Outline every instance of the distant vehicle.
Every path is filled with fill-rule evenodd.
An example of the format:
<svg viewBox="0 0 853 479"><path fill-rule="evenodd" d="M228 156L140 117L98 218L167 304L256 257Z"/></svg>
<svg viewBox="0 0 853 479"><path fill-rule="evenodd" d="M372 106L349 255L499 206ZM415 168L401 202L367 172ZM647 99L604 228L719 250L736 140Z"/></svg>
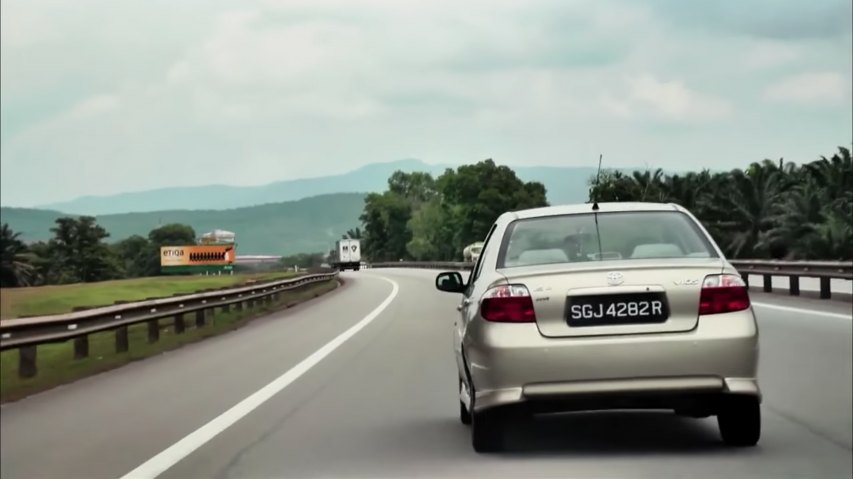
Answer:
<svg viewBox="0 0 853 479"><path fill-rule="evenodd" d="M757 378L758 330L746 284L693 214L678 205L645 203L601 203L596 211L590 204L549 207L506 213L498 218L487 235L479 264L466 282L459 272L442 272L435 277L438 290L463 294L453 334L459 387L460 421L471 426L473 448L480 453L503 449L502 433L508 414L618 409L665 409L690 418L716 416L722 440L732 446L755 446L760 439L762 397Z"/></svg>
<svg viewBox="0 0 853 479"><path fill-rule="evenodd" d="M336 242L335 249L331 251L330 260L332 267L340 271L344 271L348 269L359 271L361 264L361 253L360 240L356 239L341 239Z"/></svg>
<svg viewBox="0 0 853 479"><path fill-rule="evenodd" d="M483 242L476 242L471 244L464 248L463 253L463 258L465 262L474 263L478 260L479 256L483 247Z"/></svg>

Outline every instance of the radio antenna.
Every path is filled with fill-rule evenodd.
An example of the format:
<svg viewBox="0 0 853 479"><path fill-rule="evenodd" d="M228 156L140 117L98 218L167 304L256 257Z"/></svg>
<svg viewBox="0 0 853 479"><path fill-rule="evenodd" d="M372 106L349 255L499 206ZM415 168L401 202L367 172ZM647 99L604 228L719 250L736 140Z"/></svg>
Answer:
<svg viewBox="0 0 853 479"><path fill-rule="evenodd" d="M600 176L603 154L600 154L599 159L598 168L596 177L595 188L594 187L595 194L593 199L593 203L592 210L595 211L599 210L598 199L599 190L600 184Z"/></svg>
<svg viewBox="0 0 853 479"><path fill-rule="evenodd" d="M592 208L594 215L596 230L596 234L598 246L598 256L599 260L602 260L603 255L601 238L600 233L597 211L599 210L598 200L598 196L600 183L600 176L603 154L600 153L599 160L598 170L596 178L596 198L594 198L594 202Z"/></svg>

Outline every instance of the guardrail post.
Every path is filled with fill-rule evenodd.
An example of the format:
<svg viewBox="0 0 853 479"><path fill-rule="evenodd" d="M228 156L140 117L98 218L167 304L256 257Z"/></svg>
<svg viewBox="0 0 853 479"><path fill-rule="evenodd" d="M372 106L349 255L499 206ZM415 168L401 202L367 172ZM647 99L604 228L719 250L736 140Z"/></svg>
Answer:
<svg viewBox="0 0 853 479"><path fill-rule="evenodd" d="M235 311L242 311L244 308L243 300L238 302L234 304L235 308Z"/></svg>
<svg viewBox="0 0 853 479"><path fill-rule="evenodd" d="M184 333L185 329L184 317L183 313L179 313L174 316L174 328L176 334L180 334Z"/></svg>
<svg viewBox="0 0 853 479"><path fill-rule="evenodd" d="M89 347L88 334L80 337L74 338L74 359L80 359L88 357L89 353Z"/></svg>
<svg viewBox="0 0 853 479"><path fill-rule="evenodd" d="M31 378L37 375L37 346L24 346L19 349L19 355L18 374L20 378Z"/></svg>
<svg viewBox="0 0 853 479"><path fill-rule="evenodd" d="M121 326L116 329L115 334L115 349L117 353L127 352L129 349L129 343L128 326Z"/></svg>
<svg viewBox="0 0 853 479"><path fill-rule="evenodd" d="M206 311L208 310L199 310L197 311L196 312L195 323L197 328L200 328L205 326L206 316Z"/></svg>
<svg viewBox="0 0 853 479"><path fill-rule="evenodd" d="M763 274L763 291L769 293L773 292L772 291L772 276L770 275L765 274L764 276Z"/></svg>
<svg viewBox="0 0 853 479"><path fill-rule="evenodd" d="M148 332L148 342L151 343L158 342L160 334L159 323L158 319L152 319L147 322Z"/></svg>
<svg viewBox="0 0 853 479"><path fill-rule="evenodd" d="M831 299L831 278L827 277L820 277L820 299Z"/></svg>
<svg viewBox="0 0 853 479"><path fill-rule="evenodd" d="M800 289L799 276L793 275L789 277L789 294L792 296L798 296L800 293Z"/></svg>
<svg viewBox="0 0 853 479"><path fill-rule="evenodd" d="M226 314L230 312L230 304L226 304L222 306L221 311Z"/></svg>

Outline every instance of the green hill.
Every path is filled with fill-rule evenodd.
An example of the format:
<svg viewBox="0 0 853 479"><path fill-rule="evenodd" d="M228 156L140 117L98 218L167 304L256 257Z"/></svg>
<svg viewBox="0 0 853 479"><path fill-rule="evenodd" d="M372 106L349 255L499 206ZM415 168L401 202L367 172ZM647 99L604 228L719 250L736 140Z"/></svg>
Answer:
<svg viewBox="0 0 853 479"><path fill-rule="evenodd" d="M137 234L146 236L150 230L162 224L173 223L183 223L192 226L198 235L217 228L233 231L237 234L238 254L275 254L286 255L304 252L329 251L333 242L349 229L359 225L358 218L363 209L365 193L342 193L316 196L294 201L223 210L179 210L102 215L96 217L99 223L110 233L112 242ZM0 211L0 221L7 223L27 241L47 240L52 236L50 230L56 218L68 215L56 211L24 208L12 208L2 207Z"/></svg>

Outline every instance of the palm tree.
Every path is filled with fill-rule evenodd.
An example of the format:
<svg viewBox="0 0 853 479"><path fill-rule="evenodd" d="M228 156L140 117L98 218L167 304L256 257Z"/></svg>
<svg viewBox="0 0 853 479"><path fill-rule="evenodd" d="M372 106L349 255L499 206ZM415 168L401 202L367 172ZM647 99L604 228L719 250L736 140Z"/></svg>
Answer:
<svg viewBox="0 0 853 479"><path fill-rule="evenodd" d="M346 234L347 235L344 235L343 239L362 239L362 232L359 227L356 227L356 228L348 230Z"/></svg>
<svg viewBox="0 0 853 479"><path fill-rule="evenodd" d="M806 172L821 188L826 190L826 194L831 202L848 203L853 202L853 160L849 149L839 146L839 152L828 159L823 156L817 161L807 164L804 168Z"/></svg>
<svg viewBox="0 0 853 479"><path fill-rule="evenodd" d="M20 234L12 231L8 224L4 223L0 228L0 286L6 287L25 286L30 285L35 275L35 269L32 264L32 254L28 253L26 246L19 238Z"/></svg>
<svg viewBox="0 0 853 479"><path fill-rule="evenodd" d="M691 172L682 177L678 175L668 176L664 178L660 187L660 201L676 203L700 217L702 211L713 192L709 191L714 179L708 170L704 170L698 173Z"/></svg>
<svg viewBox="0 0 853 479"><path fill-rule="evenodd" d="M614 171L606 170L601 172L601 176L594 176L588 180L589 192L589 200L603 202L636 201L638 197L633 177L624 175L621 171L617 170Z"/></svg>
<svg viewBox="0 0 853 479"><path fill-rule="evenodd" d="M648 170L641 172L637 171L633 172L632 178L636 191L635 196L637 201L651 201L660 199L660 186L663 182L662 179L664 175L662 169L658 168L653 173Z"/></svg>
<svg viewBox="0 0 853 479"><path fill-rule="evenodd" d="M850 218L853 213L850 208L846 211L836 209L830 206L824 209L824 221L816 229L813 241L809 250L816 258L828 260L848 260L853 259L853 223Z"/></svg>
<svg viewBox="0 0 853 479"><path fill-rule="evenodd" d="M782 170L769 159L761 163L753 163L747 171L735 170L724 177L727 184L718 183L717 206L710 207L720 232L724 237L723 246L731 257L766 257L769 251L758 243L763 232L768 230L773 226L772 219L775 205L781 201L783 192L788 183Z"/></svg>
<svg viewBox="0 0 853 479"><path fill-rule="evenodd" d="M814 235L825 220L824 210L826 203L825 191L812 179L794 188L787 192L782 200L773 206L771 218L772 227L759 236L758 247L778 253L773 255L793 260L811 258L816 253L810 250L812 241L809 239Z"/></svg>

